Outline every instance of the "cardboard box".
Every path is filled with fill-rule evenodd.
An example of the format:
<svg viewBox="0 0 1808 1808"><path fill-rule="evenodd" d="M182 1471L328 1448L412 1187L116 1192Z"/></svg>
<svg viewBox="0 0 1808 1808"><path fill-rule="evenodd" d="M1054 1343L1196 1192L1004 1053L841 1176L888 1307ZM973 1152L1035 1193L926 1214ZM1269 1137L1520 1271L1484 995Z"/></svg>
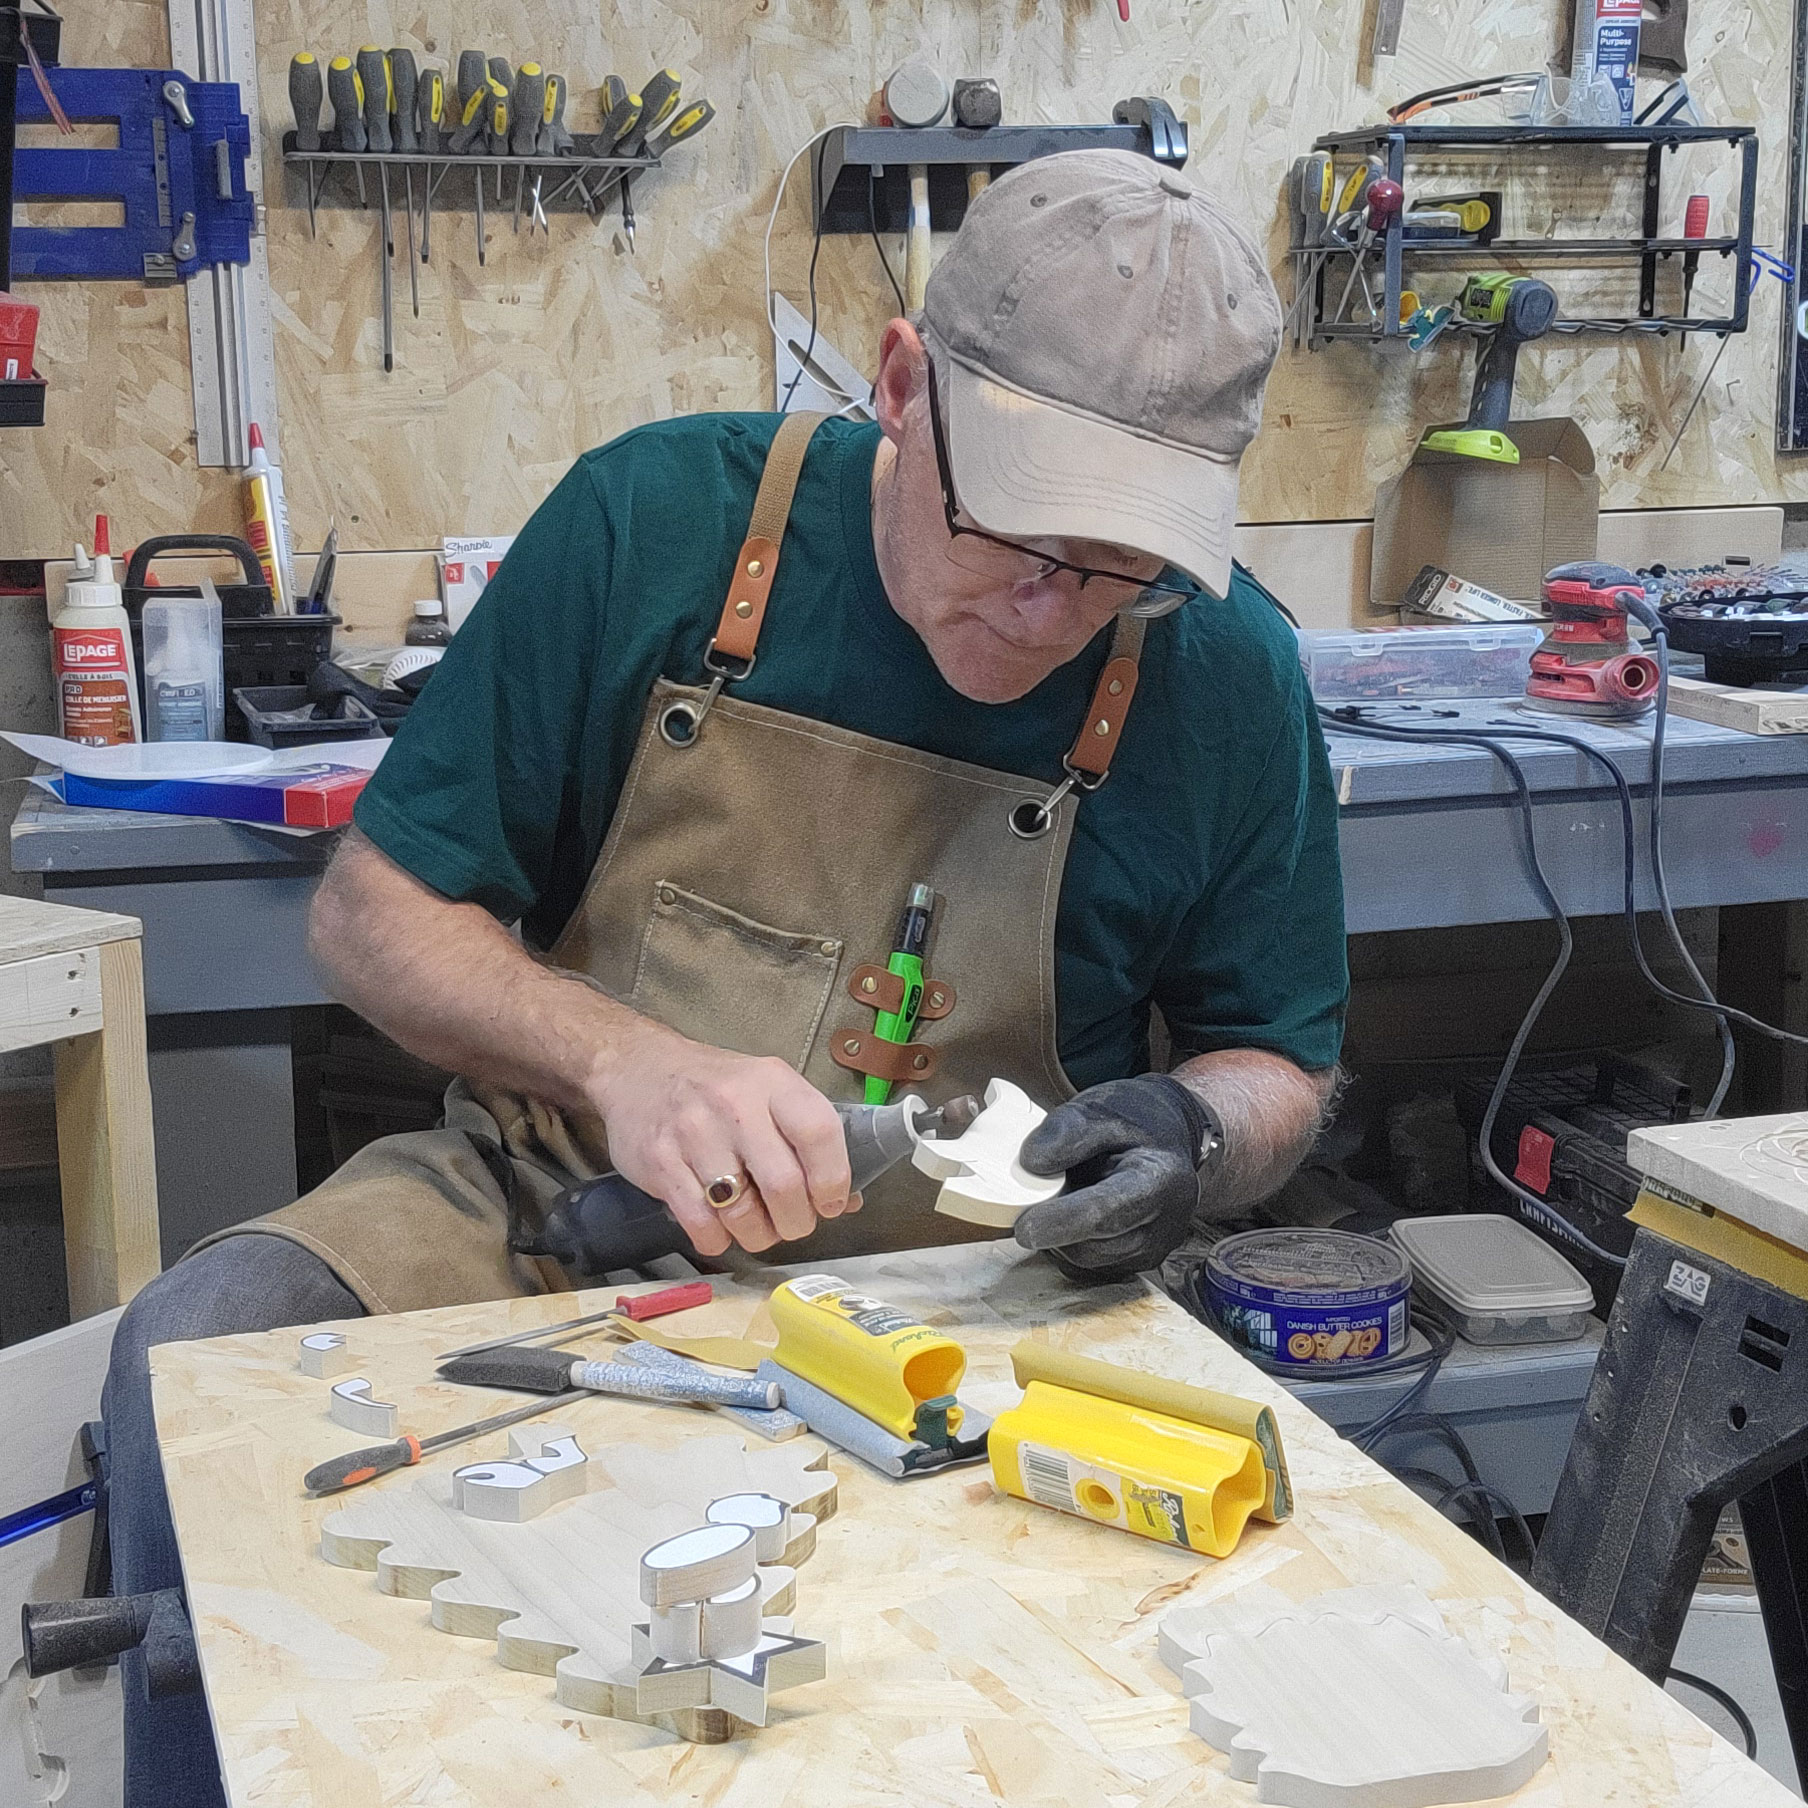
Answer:
<svg viewBox="0 0 1808 1808"><path fill-rule="evenodd" d="M449 625L455 632L470 613L513 542L514 535L470 537L445 537L442 541L441 563L444 597Z"/></svg>
<svg viewBox="0 0 1808 1808"><path fill-rule="evenodd" d="M1506 430L1522 455L1517 466L1417 448L1406 470L1377 492L1370 575L1370 603L1379 610L1398 606L1421 569L1428 565L1455 572L1503 598L1539 597L1544 574L1559 564L1596 557L1600 487L1590 441L1573 418L1547 420L1510 422Z"/></svg>

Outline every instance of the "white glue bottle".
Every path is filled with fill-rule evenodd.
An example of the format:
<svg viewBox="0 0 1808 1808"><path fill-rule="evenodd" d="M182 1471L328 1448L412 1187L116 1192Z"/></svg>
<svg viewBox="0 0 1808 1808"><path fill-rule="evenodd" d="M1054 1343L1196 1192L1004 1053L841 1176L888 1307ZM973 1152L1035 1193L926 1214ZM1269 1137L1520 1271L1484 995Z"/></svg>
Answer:
<svg viewBox="0 0 1808 1808"><path fill-rule="evenodd" d="M216 741L223 738L222 607L214 585L204 580L201 597L152 597L142 609L147 737L153 742Z"/></svg>
<svg viewBox="0 0 1808 1808"><path fill-rule="evenodd" d="M75 564L62 607L52 623L53 659L61 732L66 739L96 747L143 741L138 687L129 621L110 558L108 518L102 514L96 518L93 560L79 544L75 549Z"/></svg>

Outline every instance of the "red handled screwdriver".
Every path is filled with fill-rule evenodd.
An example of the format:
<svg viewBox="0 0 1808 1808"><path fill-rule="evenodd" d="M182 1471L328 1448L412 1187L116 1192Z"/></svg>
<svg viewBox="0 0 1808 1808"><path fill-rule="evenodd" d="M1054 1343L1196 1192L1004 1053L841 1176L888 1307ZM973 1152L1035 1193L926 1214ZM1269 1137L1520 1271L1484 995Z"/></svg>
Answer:
<svg viewBox="0 0 1808 1808"><path fill-rule="evenodd" d="M1689 240L1701 240L1706 238L1709 222L1709 197L1703 194L1694 194L1688 199L1685 216L1684 237ZM1685 253L1683 264L1682 312L1685 317L1689 315L1691 297L1701 254L1697 249Z"/></svg>

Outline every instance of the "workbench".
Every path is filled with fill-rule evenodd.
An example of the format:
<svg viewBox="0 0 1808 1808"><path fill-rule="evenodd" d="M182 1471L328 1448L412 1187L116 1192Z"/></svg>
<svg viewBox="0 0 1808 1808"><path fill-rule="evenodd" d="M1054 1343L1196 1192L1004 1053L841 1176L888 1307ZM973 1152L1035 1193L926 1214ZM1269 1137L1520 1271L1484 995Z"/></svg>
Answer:
<svg viewBox="0 0 1808 1808"><path fill-rule="evenodd" d="M258 1804L542 1808L544 1803L940 1803L1095 1804L1254 1803L1254 1789L1227 1779L1225 1759L1191 1733L1177 1678L1157 1660L1156 1627L1167 1608L1229 1598L1297 1600L1346 1585L1413 1582L1434 1600L1453 1631L1504 1655L1512 1687L1539 1700L1552 1758L1512 1801L1539 1808L1785 1807L1796 1799L1217 1339L1141 1283L1075 1292L1045 1263L1006 1241L842 1263L843 1276L962 1339L970 1359L962 1397L993 1413L1014 1402L1008 1346L1031 1333L1074 1351L1267 1401L1280 1421L1299 1507L1287 1525L1252 1524L1234 1555L1220 1563L997 1495L983 1466L892 1483L831 1450L840 1503L798 1576L796 1629L828 1643L828 1679L778 1697L770 1726L723 1746L689 1746L652 1727L588 1716L555 1703L551 1678L500 1668L491 1642L437 1632L420 1603L383 1596L370 1573L331 1567L318 1554L319 1527L348 1497L309 1501L299 1487L306 1468L358 1441L327 1420L327 1387L296 1368L297 1330L162 1347L152 1353L159 1435L210 1704L233 1808ZM515 1397L433 1382L438 1351L602 1307L615 1289L342 1323L357 1369L420 1435L499 1410ZM664 1448L729 1426L696 1410L597 1397L560 1411L586 1447L631 1440ZM669 1328L759 1334L774 1269L745 1284L718 1282L718 1300ZM501 1434L428 1457L455 1466L500 1453ZM372 1486L410 1487L407 1471Z"/></svg>
<svg viewBox="0 0 1808 1808"><path fill-rule="evenodd" d="M135 916L144 922L145 980L167 1261L208 1230L287 1204L297 1189L287 1012L329 997L305 950L305 913L336 836L299 837L225 822L70 809L44 793L28 795L11 833L12 867L41 875L48 897ZM1351 933L1526 919L1543 915L1524 871L1514 795L1498 764L1482 749L1383 743L1333 731L1327 739L1340 802L1347 921ZM1734 905L1808 898L1808 738L1757 736L1672 716L1668 729L1666 842L1670 887L1675 905ZM1617 801L1602 772L1573 750L1520 742L1518 754L1537 793L1539 849L1558 895L1572 915L1617 913L1621 898L1621 835ZM1648 780L1650 727L1520 714L1512 699L1384 711L1444 728L1529 722L1580 734L1611 752L1635 786ZM225 1134L235 1150L229 1190L216 1159ZM1640 906L1649 909L1648 862L1640 857ZM1643 848L1643 804L1634 811Z"/></svg>

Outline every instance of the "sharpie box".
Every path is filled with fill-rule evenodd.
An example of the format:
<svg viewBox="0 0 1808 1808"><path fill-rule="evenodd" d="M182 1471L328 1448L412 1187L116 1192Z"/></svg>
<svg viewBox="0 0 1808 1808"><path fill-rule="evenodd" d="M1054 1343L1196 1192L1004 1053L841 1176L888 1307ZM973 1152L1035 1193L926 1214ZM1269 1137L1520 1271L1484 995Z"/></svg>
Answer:
<svg viewBox="0 0 1808 1808"><path fill-rule="evenodd" d="M354 804L371 775L370 770L325 762L313 765L246 775L164 780L100 780L63 772L50 782L55 792L71 805L204 817L314 829L334 829L350 823Z"/></svg>

